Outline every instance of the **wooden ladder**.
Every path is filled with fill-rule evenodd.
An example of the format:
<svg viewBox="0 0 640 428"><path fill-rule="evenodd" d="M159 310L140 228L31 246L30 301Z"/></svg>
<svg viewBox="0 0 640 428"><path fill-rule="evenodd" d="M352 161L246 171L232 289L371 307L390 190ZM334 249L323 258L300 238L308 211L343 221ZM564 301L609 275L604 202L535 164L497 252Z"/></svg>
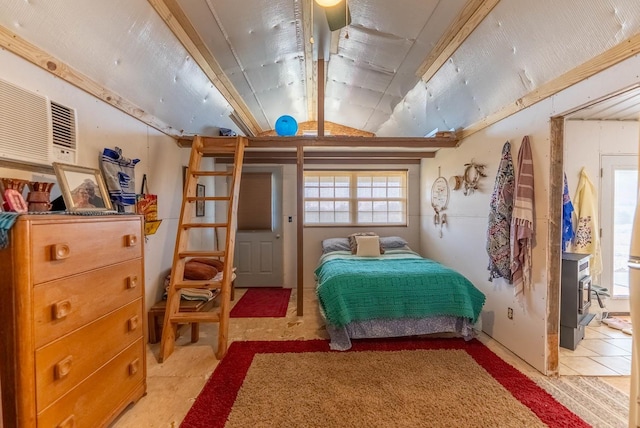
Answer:
<svg viewBox="0 0 640 428"><path fill-rule="evenodd" d="M247 141L246 137L204 137L196 136L193 142L185 185L171 273L161 341L160 362L165 361L172 353L174 349L178 324L208 322L218 323L218 344L216 356L219 360L226 355L231 291L234 272L233 261L237 223L237 210L244 151ZM180 312L181 288L216 289L221 291L217 297L220 301L216 310L209 312ZM203 257L216 258L225 262L221 280L184 280L185 263L192 257ZM217 201L226 202L227 209L226 222L205 223L194 222L196 201ZM231 178L228 194L223 196L196 196L196 188L200 177L222 177ZM202 156L211 156L234 153L233 169L223 171L201 170ZM189 231L202 232L204 228L211 229L215 237L212 249L196 250L189 249ZM226 237L223 250L217 248L217 229L226 229Z"/></svg>

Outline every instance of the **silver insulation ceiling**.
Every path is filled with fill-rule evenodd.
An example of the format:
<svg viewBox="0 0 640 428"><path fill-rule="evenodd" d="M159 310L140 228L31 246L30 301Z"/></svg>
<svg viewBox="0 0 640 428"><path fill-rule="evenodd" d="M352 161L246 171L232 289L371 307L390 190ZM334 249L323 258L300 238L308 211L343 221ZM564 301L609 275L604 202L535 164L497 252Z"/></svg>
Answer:
<svg viewBox="0 0 640 428"><path fill-rule="evenodd" d="M324 120L382 136L422 136L433 130L465 129L555 78L640 32L640 0L501 0L428 81L422 81L418 69L463 10L466 0L348 0L352 24L332 34L333 47L327 62L324 107ZM142 0L79 0L51 1L0 0L0 25L62 61L159 120L186 134L209 134L219 127L241 130L230 118L236 104L244 107L262 132L273 129L277 117L287 113L301 122L316 120L310 89L316 89L317 65L312 62L309 31L311 0L167 0L162 4L174 4L180 8L240 98L227 100L218 89L219 82L207 75L149 2Z"/></svg>

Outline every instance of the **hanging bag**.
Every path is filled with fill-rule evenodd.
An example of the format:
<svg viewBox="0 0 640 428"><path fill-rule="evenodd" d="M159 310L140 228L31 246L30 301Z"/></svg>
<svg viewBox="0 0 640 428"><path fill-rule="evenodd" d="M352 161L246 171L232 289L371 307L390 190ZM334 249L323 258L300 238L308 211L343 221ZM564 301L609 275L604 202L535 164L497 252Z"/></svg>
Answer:
<svg viewBox="0 0 640 428"><path fill-rule="evenodd" d="M158 206L157 203L157 195L153 194L150 194L147 185L147 181L146 174L143 174L142 184L140 194L136 195L136 212L144 216L145 226L145 235L151 235L156 232L161 222L157 217Z"/></svg>

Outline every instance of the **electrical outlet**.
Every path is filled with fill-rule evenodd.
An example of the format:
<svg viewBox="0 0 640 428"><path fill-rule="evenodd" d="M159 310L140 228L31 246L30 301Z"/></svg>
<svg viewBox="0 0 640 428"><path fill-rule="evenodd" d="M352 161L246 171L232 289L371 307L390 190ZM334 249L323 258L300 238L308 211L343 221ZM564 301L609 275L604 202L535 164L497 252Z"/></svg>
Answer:
<svg viewBox="0 0 640 428"><path fill-rule="evenodd" d="M507 313L508 319L513 319L513 309L509 307L508 310L508 315Z"/></svg>

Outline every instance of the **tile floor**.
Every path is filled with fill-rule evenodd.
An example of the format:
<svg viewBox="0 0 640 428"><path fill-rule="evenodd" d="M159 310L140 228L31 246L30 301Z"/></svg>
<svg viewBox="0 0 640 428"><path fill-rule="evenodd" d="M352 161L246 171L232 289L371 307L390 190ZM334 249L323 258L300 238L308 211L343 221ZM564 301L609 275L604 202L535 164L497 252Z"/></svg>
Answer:
<svg viewBox="0 0 640 428"><path fill-rule="evenodd" d="M147 394L122 414L109 428L178 427L200 391L218 363L213 352L216 345L217 324L202 324L199 343L190 344L188 331L179 338L173 355L163 363L158 363L159 344L147 345ZM575 351L562 350L560 354L561 375L586 375L597 376L627 394L630 386L629 374L631 346L631 338L623 333L592 321L587 330L587 336ZM328 337L318 310L318 303L314 292L306 292L304 296L304 317L298 317L296 311L296 294L293 290L286 318L234 318L230 324L229 340L302 340ZM490 337L482 333L477 338L504 360L532 378L543 375ZM235 304L246 290L237 288Z"/></svg>
<svg viewBox="0 0 640 428"><path fill-rule="evenodd" d="M559 369L560 375L604 376L630 376L631 369L632 336L610 327L598 320L594 317L585 330L585 337L578 345L574 351L560 347L559 357Z"/></svg>

